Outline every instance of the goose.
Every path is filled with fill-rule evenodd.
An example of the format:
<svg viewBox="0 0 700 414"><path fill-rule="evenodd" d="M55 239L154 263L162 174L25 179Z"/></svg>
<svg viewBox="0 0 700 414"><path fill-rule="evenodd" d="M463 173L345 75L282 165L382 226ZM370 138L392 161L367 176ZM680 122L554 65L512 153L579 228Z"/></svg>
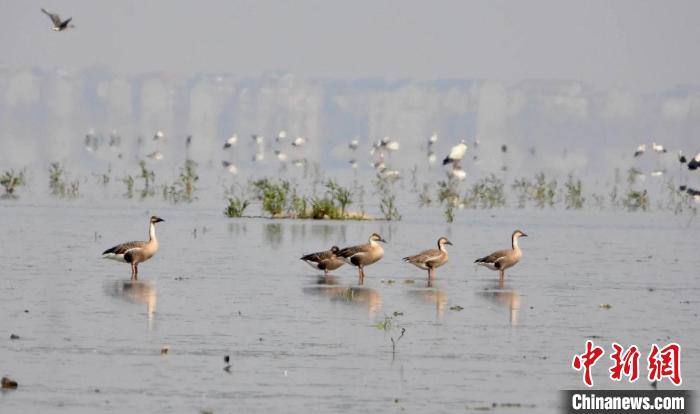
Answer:
<svg viewBox="0 0 700 414"><path fill-rule="evenodd" d="M230 148L237 143L238 139L237 135L235 134L234 134L228 138L225 142L223 148L226 149Z"/></svg>
<svg viewBox="0 0 700 414"><path fill-rule="evenodd" d="M149 221L149 241L134 241L120 244L104 251L102 255L103 258L110 259L122 262L130 263L132 272L131 276L131 280L138 280L138 264L148 260L157 252L159 246L155 231L155 224L165 221L157 216L152 216Z"/></svg>
<svg viewBox="0 0 700 414"><path fill-rule="evenodd" d="M475 260L475 263L486 267L492 270L498 270L499 272L500 279L503 280L505 275L505 270L517 264L522 256L522 252L518 244L518 238L528 236L520 230L515 230L512 235L512 249L501 250L494 252L487 256Z"/></svg>
<svg viewBox="0 0 700 414"><path fill-rule="evenodd" d="M448 253L444 246L448 244L453 245L446 237L442 237L437 240L438 249L431 249L423 251L416 255L404 257L403 260L421 269L428 271L428 279L430 280L434 278L434 269L443 265L448 262Z"/></svg>
<svg viewBox="0 0 700 414"><path fill-rule="evenodd" d="M315 269L322 270L327 277L329 271L334 271L346 263L335 255L341 250L336 246L332 246L330 250L307 254L301 257L300 259Z"/></svg>
<svg viewBox="0 0 700 414"><path fill-rule="evenodd" d="M48 11L41 7L41 11L47 15L51 20L53 24L52 30L60 32L68 28L74 28L75 26L69 23L72 21L72 17L64 21L62 21L59 15L55 13Z"/></svg>
<svg viewBox="0 0 700 414"><path fill-rule="evenodd" d="M451 148L451 149L447 157L443 161L443 166L453 162L462 160L467 150L467 146L464 139L459 144Z"/></svg>
<svg viewBox="0 0 700 414"><path fill-rule="evenodd" d="M652 149L657 153L666 153L667 151L667 150L664 146L660 144L656 144L654 141L652 144Z"/></svg>
<svg viewBox="0 0 700 414"><path fill-rule="evenodd" d="M353 246L344 248L337 252L336 255L347 263L357 267L359 272L359 276L360 284L362 284L364 279L364 267L372 264L382 259L384 254L384 251L382 247L378 242L388 243L379 234L374 233L370 236L367 244Z"/></svg>
<svg viewBox="0 0 700 414"><path fill-rule="evenodd" d="M638 157L642 155L646 150L646 144L640 144L637 148L634 154L634 157Z"/></svg>

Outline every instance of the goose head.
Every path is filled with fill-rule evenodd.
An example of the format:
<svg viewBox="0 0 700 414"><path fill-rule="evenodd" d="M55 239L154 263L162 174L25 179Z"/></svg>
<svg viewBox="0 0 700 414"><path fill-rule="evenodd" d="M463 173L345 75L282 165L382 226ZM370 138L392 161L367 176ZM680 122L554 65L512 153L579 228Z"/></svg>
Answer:
<svg viewBox="0 0 700 414"><path fill-rule="evenodd" d="M374 233L369 237L370 244L374 243L379 242L387 243L388 242L379 235L380 234Z"/></svg>
<svg viewBox="0 0 700 414"><path fill-rule="evenodd" d="M447 245L454 245L445 237L441 237L437 242L440 249L440 250L444 250L444 246Z"/></svg>
<svg viewBox="0 0 700 414"><path fill-rule="evenodd" d="M337 254L339 251L340 250L339 247L334 245L335 246L332 246L330 250L333 254Z"/></svg>
<svg viewBox="0 0 700 414"><path fill-rule="evenodd" d="M512 236L513 239L517 239L521 237L527 237L527 234L526 234L520 230L515 230Z"/></svg>
<svg viewBox="0 0 700 414"><path fill-rule="evenodd" d="M156 216L151 216L150 221L151 224L155 224L161 222L165 221L164 220Z"/></svg>

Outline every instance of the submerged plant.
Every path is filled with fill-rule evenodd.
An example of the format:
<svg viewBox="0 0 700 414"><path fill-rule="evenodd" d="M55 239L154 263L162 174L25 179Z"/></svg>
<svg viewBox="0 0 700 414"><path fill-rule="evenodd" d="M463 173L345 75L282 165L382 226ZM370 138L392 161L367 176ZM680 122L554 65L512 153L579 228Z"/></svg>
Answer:
<svg viewBox="0 0 700 414"><path fill-rule="evenodd" d="M374 182L375 190L376 194L378 194L380 198L380 210L383 215L385 220L391 221L396 220L402 220L395 203L396 198L393 192L393 185L396 181L396 177L388 177L380 173L378 173Z"/></svg>
<svg viewBox="0 0 700 414"><path fill-rule="evenodd" d="M13 170L8 170L3 173L0 177L0 183L3 187L5 192L4 197L10 198L14 198L16 189L24 185L25 185L25 179L24 170L17 173Z"/></svg>
<svg viewBox="0 0 700 414"><path fill-rule="evenodd" d="M488 209L505 206L506 202L503 182L493 174L488 177L479 179L467 194L464 199L465 205L474 208Z"/></svg>
<svg viewBox="0 0 700 414"><path fill-rule="evenodd" d="M224 214L228 217L242 217L245 210L249 204L248 200L233 196L229 196L228 199L228 204L225 210L224 209Z"/></svg>
<svg viewBox="0 0 700 414"><path fill-rule="evenodd" d="M582 194L582 184L580 179L574 179L572 174L569 174L567 182L565 184L565 189L566 191L564 199L565 201L566 209L580 209L583 207L585 199Z"/></svg>

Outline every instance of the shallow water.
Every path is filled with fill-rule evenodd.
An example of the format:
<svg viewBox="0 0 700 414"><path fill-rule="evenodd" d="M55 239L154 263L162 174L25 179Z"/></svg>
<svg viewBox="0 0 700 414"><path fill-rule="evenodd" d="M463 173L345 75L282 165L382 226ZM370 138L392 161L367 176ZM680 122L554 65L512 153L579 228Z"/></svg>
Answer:
<svg viewBox="0 0 700 414"><path fill-rule="evenodd" d="M572 355L582 352L589 336L606 349L605 359L593 369L596 388L649 388L644 377L634 384L613 385L607 375L610 342L640 346L643 362L650 345L676 341L683 346L683 388L696 388L700 377L699 336L700 258L696 243L697 223L666 214L645 214L550 211L471 211L462 213L453 225L446 225L437 210L413 215L400 222L324 222L225 218L219 210L194 205L164 206L149 212L145 204L106 205L81 203L32 204L0 203L0 262L3 268L0 286L0 375L9 375L20 383L19 390L0 393L1 412L116 412L151 413L164 412L414 412L556 412L559 389L582 388L581 375L570 368ZM325 280L298 259L302 254L339 245L362 243L376 230L389 241L384 260L367 268L364 286L358 287L356 270L345 265ZM130 266L100 259L101 251L119 242L146 237L147 216L153 212L167 220L157 228L161 249L153 259L140 266L140 283L129 283ZM505 286L499 287L496 273L472 265L474 258L509 245L509 234L518 226L531 236L522 240L523 262L508 271ZM442 234L452 239L449 264L437 270L435 285L427 287L426 272L401 262L401 258L432 246ZM387 331L372 326L399 311ZM406 330L392 354L391 338L397 339L402 328ZM231 370L224 371L223 355L231 355ZM659 388L673 387L665 380ZM9 340L11 332L21 339Z"/></svg>

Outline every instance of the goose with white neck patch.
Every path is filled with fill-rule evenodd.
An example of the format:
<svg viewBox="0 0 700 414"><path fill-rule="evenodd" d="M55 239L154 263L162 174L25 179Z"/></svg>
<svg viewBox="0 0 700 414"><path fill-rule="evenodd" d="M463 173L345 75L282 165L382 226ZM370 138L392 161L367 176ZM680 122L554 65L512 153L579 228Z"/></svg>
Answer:
<svg viewBox="0 0 700 414"><path fill-rule="evenodd" d="M379 242L387 243L378 233L373 233L369 238L368 243L344 248L337 252L336 256L343 260L347 263L358 267L359 277L359 283L362 284L364 279L364 267L372 264L382 259L385 252Z"/></svg>
<svg viewBox="0 0 700 414"><path fill-rule="evenodd" d="M403 258L403 260L414 265L419 268L428 271L428 277L430 281L434 278L434 270L448 262L448 253L445 247L446 244L453 245L446 237L442 237L437 241L438 249L434 249L426 250L416 255Z"/></svg>
<svg viewBox="0 0 700 414"><path fill-rule="evenodd" d="M156 223L165 221L157 216L152 216L149 221L149 241L133 241L120 244L113 247L103 252L101 257L131 264L131 280L138 280L138 264L146 261L155 255L159 246L155 231L155 227Z"/></svg>
<svg viewBox="0 0 700 414"><path fill-rule="evenodd" d="M475 263L496 271L499 271L500 280L503 280L505 276L505 270L517 264L520 260L522 256L522 252L518 244L518 238L528 236L520 230L515 230L512 235L512 248L494 252L487 256L475 260Z"/></svg>

